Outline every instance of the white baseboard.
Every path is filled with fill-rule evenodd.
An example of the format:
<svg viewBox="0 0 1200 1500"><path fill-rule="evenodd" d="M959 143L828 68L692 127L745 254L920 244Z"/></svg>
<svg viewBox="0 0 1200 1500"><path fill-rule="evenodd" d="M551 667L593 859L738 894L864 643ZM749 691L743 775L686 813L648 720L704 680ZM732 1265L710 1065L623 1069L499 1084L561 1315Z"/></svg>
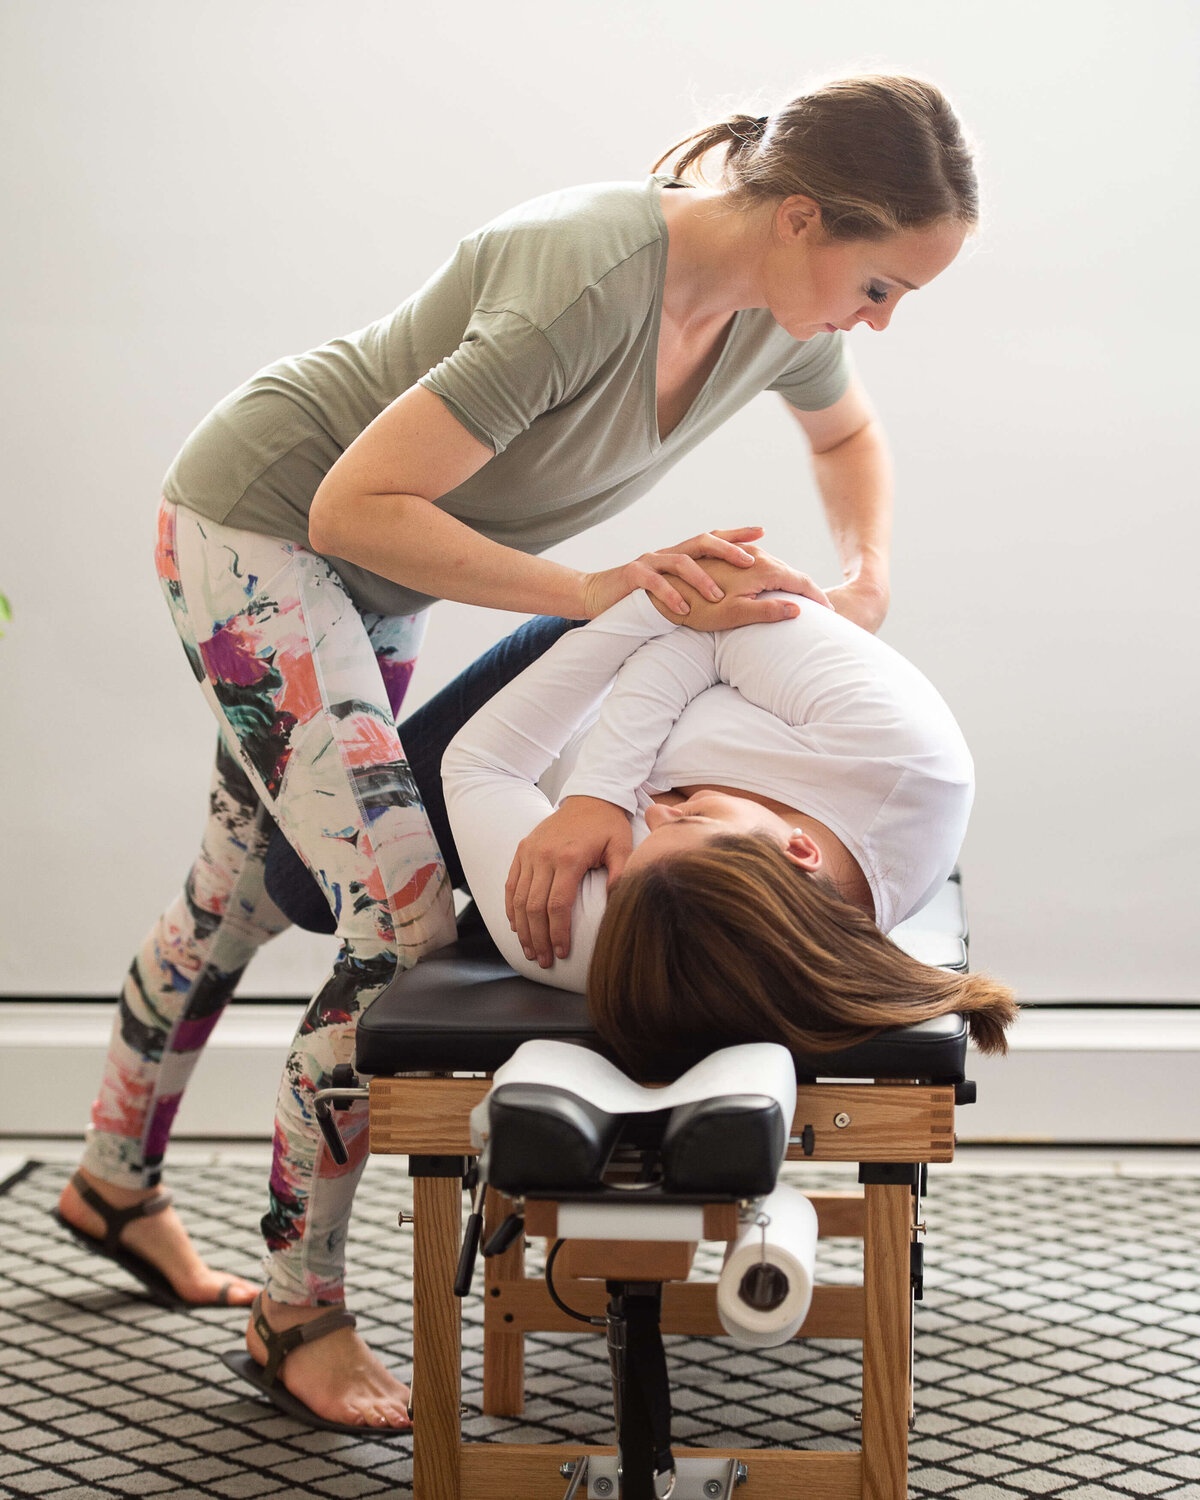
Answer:
<svg viewBox="0 0 1200 1500"><path fill-rule="evenodd" d="M0 1009L0 1134L21 1137L81 1135L101 1076L114 1014L110 1006L66 1001L11 1003ZM238 1003L228 1008L206 1046L179 1111L175 1131L180 1138L271 1138L276 1094L288 1048L304 1007L299 1000L295 1006Z"/></svg>
<svg viewBox="0 0 1200 1500"><path fill-rule="evenodd" d="M1010 1036L1010 1052L1005 1059L972 1055L967 1072L978 1084L978 1103L956 1113L957 1137L964 1142L1200 1144L1200 1009L1085 1009L1074 1006L1066 1009L1024 1008Z"/></svg>
<svg viewBox="0 0 1200 1500"><path fill-rule="evenodd" d="M962 1142L1200 1144L1200 1009L1072 1009L1025 1009L1013 1033L1008 1058L971 1057L967 1073L978 1083L978 1103L957 1113L958 1136ZM113 1013L105 1006L71 1002L30 1002L0 1006L0 1135L25 1138L71 1136L81 1134L103 1065ZM181 1139L270 1139L276 1092L286 1051L303 1006L237 1004L229 1009L210 1040L179 1113L175 1134Z"/></svg>

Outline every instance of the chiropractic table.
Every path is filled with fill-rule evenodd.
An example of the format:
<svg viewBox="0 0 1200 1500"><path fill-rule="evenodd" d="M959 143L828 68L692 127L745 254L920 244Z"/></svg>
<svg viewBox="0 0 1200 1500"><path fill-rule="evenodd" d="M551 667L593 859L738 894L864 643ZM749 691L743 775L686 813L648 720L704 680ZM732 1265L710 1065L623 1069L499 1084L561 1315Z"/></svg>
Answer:
<svg viewBox="0 0 1200 1500"><path fill-rule="evenodd" d="M953 1156L955 1105L973 1102L975 1086L965 1079L966 1026L958 1015L897 1029L843 1052L803 1058L770 1043L661 1060L649 1075L669 1081L700 1065L663 1092L637 1086L602 1058L577 1051L601 1046L589 1027L584 998L519 978L504 964L481 927L394 980L360 1020L355 1069L340 1069L316 1103L330 1152L344 1161L335 1110L367 1096L371 1152L407 1155L414 1188L414 1500L729 1500L905 1500L912 1407L912 1315L922 1291L921 1199L928 1165ZM671 1449L669 1388L660 1334L723 1335L729 1328L738 1347L767 1347L794 1337L860 1339L864 1345L860 1451ZM514 1417L522 1411L526 1331L575 1331L577 1318L608 1338L618 1445L462 1443L460 1306L483 1238L484 1413ZM892 936L921 961L965 971L968 933L957 873L927 907ZM810 1285L816 1235L863 1238L863 1285ZM803 1194L774 1180L783 1159L794 1163L856 1162L863 1192ZM725 1240L730 1247L720 1283L687 1281L697 1240ZM553 1243L552 1283L525 1275L525 1236ZM474 1196L463 1241L463 1191Z"/></svg>

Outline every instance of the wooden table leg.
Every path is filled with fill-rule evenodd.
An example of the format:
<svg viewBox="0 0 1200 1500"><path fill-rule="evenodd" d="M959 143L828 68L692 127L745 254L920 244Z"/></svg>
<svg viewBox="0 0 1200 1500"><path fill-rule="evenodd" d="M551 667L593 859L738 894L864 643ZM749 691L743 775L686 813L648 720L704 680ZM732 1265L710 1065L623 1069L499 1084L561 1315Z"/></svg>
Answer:
<svg viewBox="0 0 1200 1500"><path fill-rule="evenodd" d="M414 1500L460 1500L461 1307L453 1289L461 1231L461 1177L415 1176L414 1183L414 1369L413 1384Z"/></svg>
<svg viewBox="0 0 1200 1500"><path fill-rule="evenodd" d="M863 1356L862 1452L862 1500L905 1500L907 1491L908 1438L910 1405L910 1314L911 1310L910 1251L913 1221L913 1199L911 1185L868 1183L865 1187L864 1285L865 1317Z"/></svg>
<svg viewBox="0 0 1200 1500"><path fill-rule="evenodd" d="M522 1233L504 1254L485 1260L483 1410L487 1415L516 1416L524 1410L524 1334L522 1330L512 1331L503 1320L514 1318L499 1305L502 1287L525 1280L524 1260L525 1237ZM513 1209L512 1200L490 1189L486 1201L483 1244Z"/></svg>

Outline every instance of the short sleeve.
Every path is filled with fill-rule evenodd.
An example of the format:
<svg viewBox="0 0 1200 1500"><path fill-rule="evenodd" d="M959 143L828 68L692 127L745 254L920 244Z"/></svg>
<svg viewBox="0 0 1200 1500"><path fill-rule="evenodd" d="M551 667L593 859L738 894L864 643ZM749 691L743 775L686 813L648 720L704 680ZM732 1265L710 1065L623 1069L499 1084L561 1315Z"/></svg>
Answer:
<svg viewBox="0 0 1200 1500"><path fill-rule="evenodd" d="M804 411L818 411L833 405L845 392L849 385L853 367L844 333L839 332L831 334L819 334L803 343L795 360L768 388L784 396L790 405Z"/></svg>
<svg viewBox="0 0 1200 1500"><path fill-rule="evenodd" d="M418 383L436 394L472 435L499 454L540 415L562 400L565 383L562 368L555 350L543 332L525 318L510 311L476 311L458 348L421 377Z"/></svg>

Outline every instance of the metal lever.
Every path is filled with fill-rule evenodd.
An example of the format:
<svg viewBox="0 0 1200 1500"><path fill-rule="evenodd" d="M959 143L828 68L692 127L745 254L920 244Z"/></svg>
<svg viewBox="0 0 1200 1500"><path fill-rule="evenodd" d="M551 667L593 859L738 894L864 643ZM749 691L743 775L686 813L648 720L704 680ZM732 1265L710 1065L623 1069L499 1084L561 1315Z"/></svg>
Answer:
<svg viewBox="0 0 1200 1500"><path fill-rule="evenodd" d="M345 1166L349 1160L347 1148L332 1113L332 1109L345 1109L355 1100L369 1098L369 1090L359 1085L352 1068L346 1064L340 1064L333 1069L331 1087L316 1092L313 1097L314 1107L320 1129L331 1157L338 1166Z"/></svg>
<svg viewBox="0 0 1200 1500"><path fill-rule="evenodd" d="M467 1220L465 1235L458 1263L454 1286L455 1297L463 1298L469 1295L484 1221L483 1206L486 1193L486 1182L477 1182L472 1210Z"/></svg>
<svg viewBox="0 0 1200 1500"><path fill-rule="evenodd" d="M484 1257L489 1258L500 1255L507 1251L524 1229L524 1217L515 1213L510 1213L490 1238L483 1250Z"/></svg>

